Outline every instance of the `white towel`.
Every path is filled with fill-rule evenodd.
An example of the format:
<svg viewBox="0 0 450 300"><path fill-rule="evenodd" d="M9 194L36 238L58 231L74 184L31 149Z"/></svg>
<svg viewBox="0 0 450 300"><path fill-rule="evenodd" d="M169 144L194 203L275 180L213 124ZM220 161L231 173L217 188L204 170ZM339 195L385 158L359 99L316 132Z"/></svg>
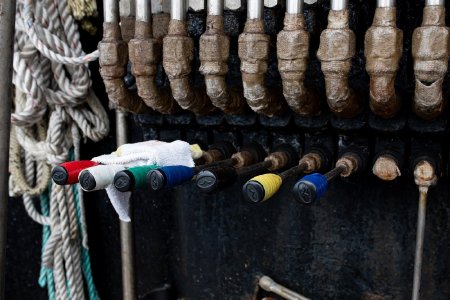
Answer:
<svg viewBox="0 0 450 300"><path fill-rule="evenodd" d="M188 143L181 141L175 141L170 143L166 143L156 144L152 146L144 145L137 145L133 149L131 153L127 154L122 153L120 156L113 154L104 155L93 158L92 160L101 164L109 165L110 164L123 165L127 167L146 165L154 164L160 166L164 166L181 165L191 167L195 166L192 157L191 148Z"/></svg>
<svg viewBox="0 0 450 300"><path fill-rule="evenodd" d="M192 157L193 153L189 144L183 141L175 141L170 143L166 143L158 141L149 141L139 143L122 145L117 151L111 154L98 156L92 159L94 161L104 165L120 165L123 167L129 167L153 164L159 166L164 166L181 165L189 167L194 167L195 165ZM126 222L130 222L129 209L131 192L119 192L111 183L106 189L109 198L120 219Z"/></svg>

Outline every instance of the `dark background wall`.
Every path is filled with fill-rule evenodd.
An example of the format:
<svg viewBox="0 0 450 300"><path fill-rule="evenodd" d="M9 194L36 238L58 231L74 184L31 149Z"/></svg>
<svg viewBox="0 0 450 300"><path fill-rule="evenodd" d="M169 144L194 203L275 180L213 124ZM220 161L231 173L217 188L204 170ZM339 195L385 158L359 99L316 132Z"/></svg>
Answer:
<svg viewBox="0 0 450 300"><path fill-rule="evenodd" d="M192 184L158 194L142 191L133 195L135 214L137 287L139 299L155 299L153 290L168 284L172 287L172 294L179 298L198 299L249 299L266 295L255 291L256 278L263 273L313 299L362 299L375 295L388 299L407 299L411 296L418 196L417 188L406 164L401 179L391 183L382 182L366 171L364 175L349 181L335 180L326 197L311 207L302 206L293 200L290 193L292 182L288 182L277 196L262 205L250 205L240 198L242 182L213 195L200 194ZM223 139L231 140L238 146L251 139L261 141L268 149L279 139L304 142L304 135L310 128L290 114L269 121L250 114L238 120L218 115L201 119L185 113L169 117L154 115L130 117L132 142L147 139L202 141L206 144ZM371 113L365 113L358 122L350 121L343 124L370 138L368 145L373 153L376 136L400 136L406 143L406 163L411 151L411 138L427 138L447 149L446 119L428 124L419 124L409 116L413 78L411 54L411 37L413 29L420 25L424 1L398 1L398 27L404 30L404 52L396 87L404 95L404 112L398 120L382 124L390 132L374 129ZM422 299L450 299L450 205L445 150L441 150L443 176L437 186L430 190L422 278ZM41 228L27 217L20 199L9 199L7 282L7 299L46 299L46 292L37 285L40 257ZM86 205L94 278L102 299L121 299L119 221L103 191L87 194ZM351 26L357 36L357 54L354 60L350 83L368 103L368 77L364 69L363 41L364 35L372 20L376 1L351 1ZM307 84L321 92L325 86L316 56L320 32L326 27L329 1L320 1L316 5L306 6L305 15L312 38L310 68L307 74ZM240 85L236 39L244 25L245 11L226 13L226 27L232 38L229 85ZM83 149L85 158L115 150L114 129L110 136L99 144L87 143ZM282 27L283 7L265 10L267 31L274 36ZM190 12L189 17L191 35L197 40L204 29L204 14ZM355 131L342 131L341 121L325 118L325 131L332 135L336 144L338 134L354 135ZM273 89L281 86L275 58L272 54L267 82ZM94 86L99 97L108 103L98 72L98 63L92 63L92 71ZM93 50L101 37L100 29L95 38L83 33L86 52ZM202 86L202 78L197 72L193 79L196 86ZM423 133L424 128L435 128L439 133ZM158 83L168 84L162 72ZM448 77L443 94L448 95Z"/></svg>

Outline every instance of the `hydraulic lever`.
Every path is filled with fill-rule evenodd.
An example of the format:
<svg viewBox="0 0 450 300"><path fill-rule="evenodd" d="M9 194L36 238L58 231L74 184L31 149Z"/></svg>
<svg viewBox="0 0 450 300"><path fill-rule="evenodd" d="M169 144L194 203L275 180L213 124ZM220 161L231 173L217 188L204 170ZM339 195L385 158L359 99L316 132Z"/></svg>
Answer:
<svg viewBox="0 0 450 300"><path fill-rule="evenodd" d="M316 172L320 170L329 158L325 151L317 148L313 149L301 158L297 166L295 166L279 174L269 173L257 176L248 181L243 187L243 193L246 200L252 203L258 203L266 201L273 197L278 191L286 180L302 173L307 173Z"/></svg>
<svg viewBox="0 0 450 300"><path fill-rule="evenodd" d="M296 200L304 204L311 204L323 197L327 190L329 182L338 176L347 177L351 175L361 168L364 159L356 152L349 152L345 154L337 161L334 169L323 175L318 173L311 174L304 177L293 186L293 193Z"/></svg>
<svg viewBox="0 0 450 300"><path fill-rule="evenodd" d="M279 170L293 165L298 159L298 155L293 147L287 144L283 144L278 147L261 162L241 168L235 168L227 166L222 166L212 167L204 170L199 173L196 179L196 186L202 191L207 193L215 191L229 186L236 182L238 179L253 176L264 170Z"/></svg>
<svg viewBox="0 0 450 300"><path fill-rule="evenodd" d="M150 171L147 176L149 185L153 190L160 190L165 187L174 187L184 183L192 179L195 175L199 175L205 170L211 168L211 164L206 164L191 168L180 166L169 166L160 168ZM212 163L217 168L223 167L226 168L235 168L247 166L263 160L266 154L261 145L254 143L233 154L230 158Z"/></svg>
<svg viewBox="0 0 450 300"><path fill-rule="evenodd" d="M418 212L417 227L416 242L413 285L412 300L420 300L420 292L421 274L423 251L426 216L426 211L427 195L429 188L437 183L437 177L435 173L435 169L430 161L424 160L416 164L414 171L415 182L419 189L420 196L419 199Z"/></svg>

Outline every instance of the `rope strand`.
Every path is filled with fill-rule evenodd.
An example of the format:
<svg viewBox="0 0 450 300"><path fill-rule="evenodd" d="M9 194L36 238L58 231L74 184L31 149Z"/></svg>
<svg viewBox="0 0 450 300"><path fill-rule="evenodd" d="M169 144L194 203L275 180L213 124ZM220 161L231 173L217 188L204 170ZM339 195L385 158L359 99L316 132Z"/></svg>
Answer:
<svg viewBox="0 0 450 300"><path fill-rule="evenodd" d="M12 116L10 168L10 195L22 196L25 209L33 220L43 225L41 267L38 284L47 288L49 300L83 300L87 296L92 300L98 300L98 295L92 277L87 243L88 239L84 211L83 199L79 191L67 186L52 185L48 187L51 167L74 158L79 159L79 145L82 138L88 138L96 142L106 136L109 130L108 115L91 88L90 72L87 63L98 57L98 50L86 55L82 49L77 25L75 19L82 14L96 15L95 1L91 0L18 0L16 8L16 27L13 66L14 70L13 81L15 88L14 112ZM32 200L40 194L40 213ZM71 13L76 10L77 17Z"/></svg>

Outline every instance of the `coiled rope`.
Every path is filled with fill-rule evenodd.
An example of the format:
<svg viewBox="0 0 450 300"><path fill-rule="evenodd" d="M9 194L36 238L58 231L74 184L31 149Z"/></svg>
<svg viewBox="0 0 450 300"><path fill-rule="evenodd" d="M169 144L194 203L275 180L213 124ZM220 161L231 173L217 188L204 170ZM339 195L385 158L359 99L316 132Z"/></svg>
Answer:
<svg viewBox="0 0 450 300"><path fill-rule="evenodd" d="M83 12L83 2L92 4L92 0L72 0L70 6L68 0L43 0L39 1L27 0L18 0L16 10L16 25L13 82L15 86L14 112L11 117L12 121L10 167L11 171L10 184L10 194L14 196L21 195L27 212L33 220L43 225L43 238L42 265L39 282L42 287L47 286L49 299L99 299L91 274L87 242L87 234L82 195L77 187L53 185L49 187L50 167L72 159L80 160L79 145L82 138L88 138L95 141L102 139L109 131L108 117L100 102L91 90L90 74L87 63L97 58L97 51L87 55L82 51L78 29L71 8L76 1ZM41 194L40 212L36 209L33 198Z"/></svg>

